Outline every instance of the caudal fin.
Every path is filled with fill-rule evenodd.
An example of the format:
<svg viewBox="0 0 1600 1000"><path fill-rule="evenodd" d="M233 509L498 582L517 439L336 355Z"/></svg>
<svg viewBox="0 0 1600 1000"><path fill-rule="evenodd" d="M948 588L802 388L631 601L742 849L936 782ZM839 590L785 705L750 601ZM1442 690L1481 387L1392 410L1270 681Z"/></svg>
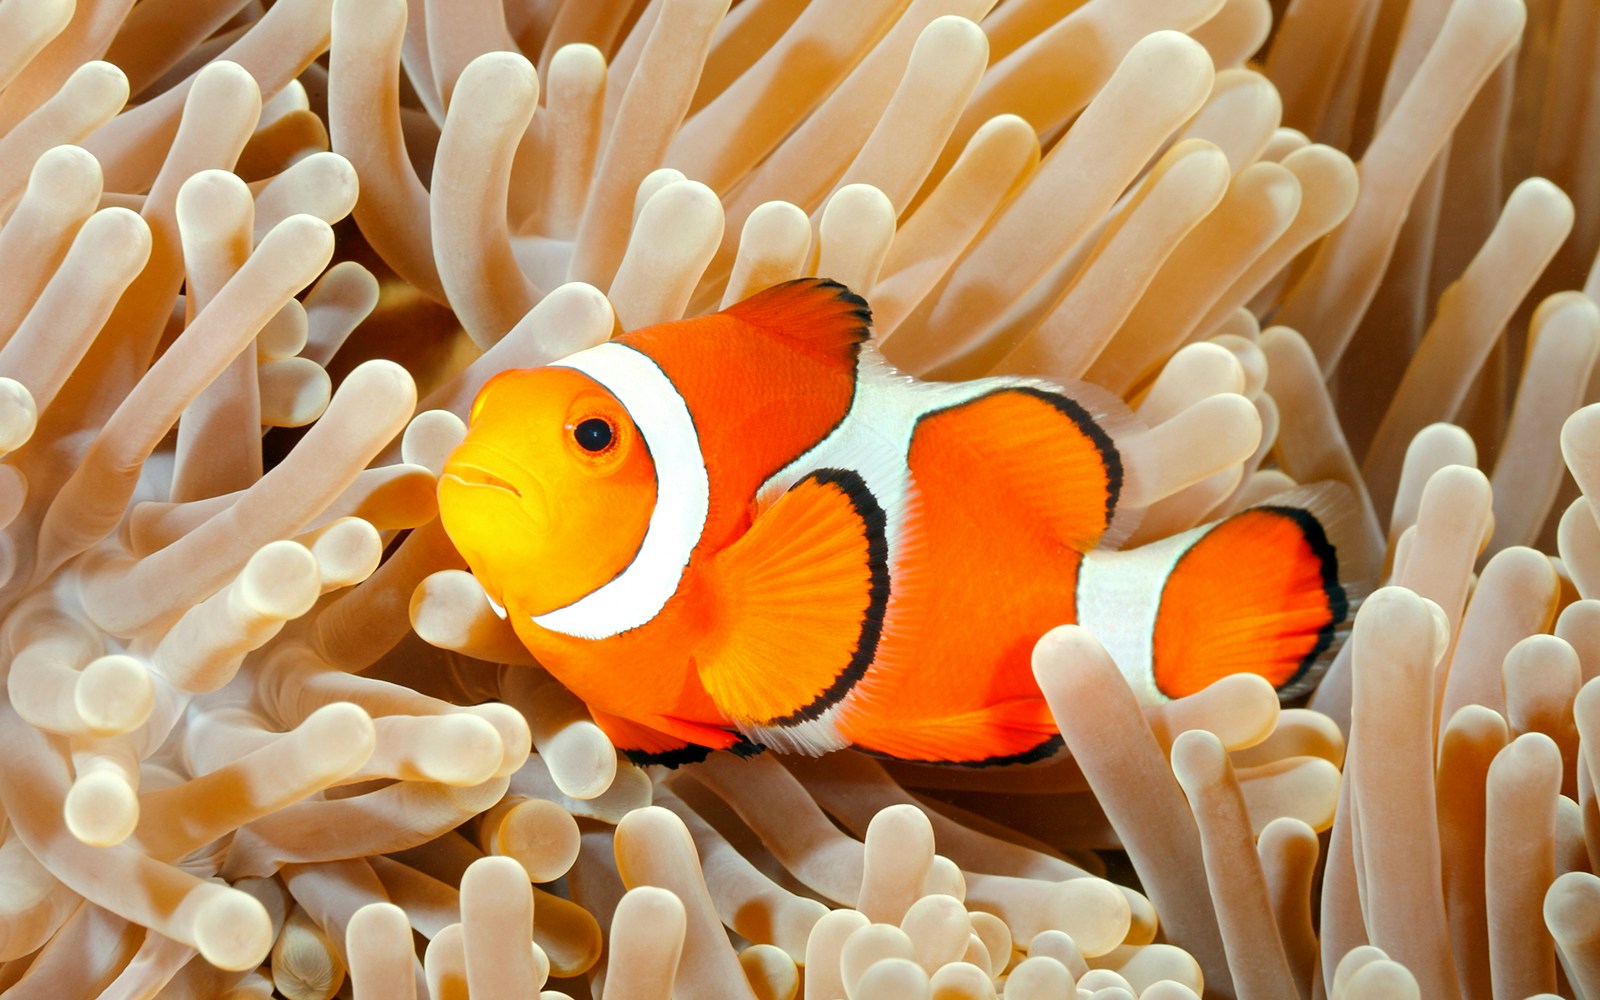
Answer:
<svg viewBox="0 0 1600 1000"><path fill-rule="evenodd" d="M1312 687L1331 658L1354 612L1354 605L1373 571L1373 556L1364 542L1355 498L1342 485L1325 483L1297 489L1195 531L1199 535L1173 562L1162 589L1151 638L1151 678L1157 691L1171 699L1194 693L1226 675L1248 671L1264 676L1286 700Z"/></svg>

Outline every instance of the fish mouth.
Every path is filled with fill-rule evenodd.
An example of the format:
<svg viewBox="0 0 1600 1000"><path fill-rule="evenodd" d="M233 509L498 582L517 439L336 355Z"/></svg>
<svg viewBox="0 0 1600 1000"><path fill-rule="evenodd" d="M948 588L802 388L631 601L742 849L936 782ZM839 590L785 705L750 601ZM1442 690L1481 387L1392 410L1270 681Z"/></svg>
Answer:
<svg viewBox="0 0 1600 1000"><path fill-rule="evenodd" d="M440 476L441 500L445 500L445 491L457 491L461 501L484 505L502 511L515 511L519 524L528 529L543 530L550 518L543 486L536 475L512 457L485 443L473 442L470 438L449 457Z"/></svg>
<svg viewBox="0 0 1600 1000"><path fill-rule="evenodd" d="M480 467L465 463L453 463L444 473L444 478L454 479L466 485L492 488L508 492L520 500L523 494L514 484Z"/></svg>

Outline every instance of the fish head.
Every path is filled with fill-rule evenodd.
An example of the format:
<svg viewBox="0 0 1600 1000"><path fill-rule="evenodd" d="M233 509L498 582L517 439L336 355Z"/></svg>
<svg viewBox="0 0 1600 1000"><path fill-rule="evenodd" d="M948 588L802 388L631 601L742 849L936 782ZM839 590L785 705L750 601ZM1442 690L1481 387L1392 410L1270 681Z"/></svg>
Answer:
<svg viewBox="0 0 1600 1000"><path fill-rule="evenodd" d="M471 407L468 434L447 459L437 490L443 527L491 598L506 608L534 616L570 603L605 584L627 567L643 541L657 499L656 471L649 449L626 408L597 381L570 367L504 371L487 382Z"/></svg>

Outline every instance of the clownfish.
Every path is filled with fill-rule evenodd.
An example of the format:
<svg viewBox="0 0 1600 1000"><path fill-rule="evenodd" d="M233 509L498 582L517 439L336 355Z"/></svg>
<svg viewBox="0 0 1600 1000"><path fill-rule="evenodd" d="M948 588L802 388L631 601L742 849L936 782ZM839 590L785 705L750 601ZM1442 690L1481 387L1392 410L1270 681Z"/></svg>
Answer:
<svg viewBox="0 0 1600 1000"><path fill-rule="evenodd" d="M1144 702L1182 697L1236 671L1258 672L1288 698L1313 683L1350 614L1352 595L1340 576L1340 529L1355 501L1339 486L1310 487L1149 545L1118 551L1139 512L1122 503L1125 473L1115 437L1133 416L1111 395L1016 376L952 383L924 382L894 370L871 345L871 314L864 300L832 280L800 279L769 288L719 313L635 330L542 368L501 372L486 383L471 407L467 437L450 455L438 485L442 524L494 604L538 662L582 700L616 746L641 763L686 763L715 750L821 753L846 746L905 760L989 764L1035 761L1055 752L1061 736L1030 670L1031 647L1051 627L1077 622L1096 634Z"/></svg>

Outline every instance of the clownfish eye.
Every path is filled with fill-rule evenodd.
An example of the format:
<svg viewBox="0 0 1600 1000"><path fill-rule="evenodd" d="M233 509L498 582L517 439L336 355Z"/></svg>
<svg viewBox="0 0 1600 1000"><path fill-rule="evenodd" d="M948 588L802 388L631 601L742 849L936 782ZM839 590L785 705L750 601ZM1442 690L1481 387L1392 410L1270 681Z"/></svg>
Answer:
<svg viewBox="0 0 1600 1000"><path fill-rule="evenodd" d="M589 453L597 454L607 449L615 438L614 429L610 422L602 418L595 417L581 421L572 431L574 439L579 446Z"/></svg>

